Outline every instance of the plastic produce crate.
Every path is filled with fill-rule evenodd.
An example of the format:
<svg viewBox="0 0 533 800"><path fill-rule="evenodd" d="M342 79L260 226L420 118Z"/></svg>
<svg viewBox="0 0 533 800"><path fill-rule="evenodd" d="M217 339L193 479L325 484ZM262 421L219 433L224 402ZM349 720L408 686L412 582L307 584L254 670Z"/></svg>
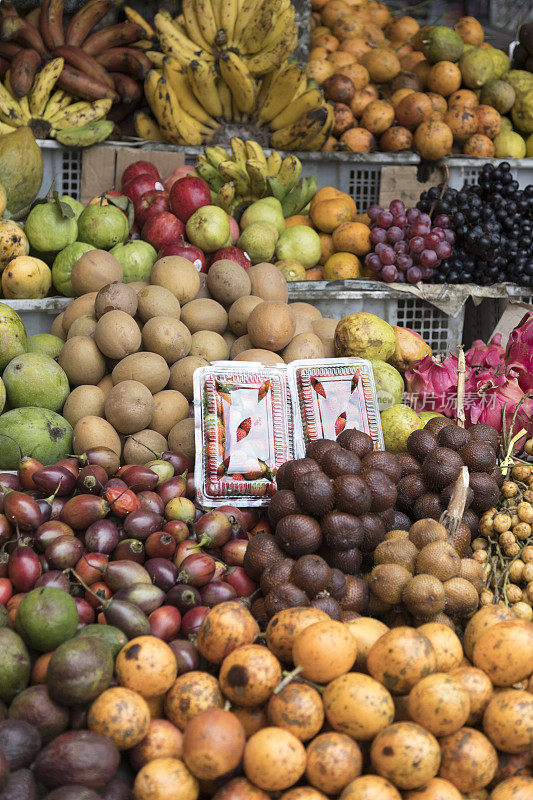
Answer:
<svg viewBox="0 0 533 800"><path fill-rule="evenodd" d="M71 300L71 298L59 297L49 297L41 300L31 299L14 300L1 298L0 301L14 309L20 317L25 327L28 336L41 333L50 333L50 328L55 317L63 311Z"/></svg>
<svg viewBox="0 0 533 800"><path fill-rule="evenodd" d="M78 148L67 148L51 140L37 140L42 152L44 169L42 182L39 196L45 196L53 185L55 190L61 195L66 194L76 199L80 198L81 182L81 169L82 151Z"/></svg>
<svg viewBox="0 0 533 800"><path fill-rule="evenodd" d="M363 311L377 315L391 324L409 328L420 334L436 353L450 353L463 341L464 306L456 317L451 317L426 301L370 281L315 281L306 283L300 282L289 283L289 302L302 301L310 303L319 309L324 317L340 319L350 314Z"/></svg>
<svg viewBox="0 0 533 800"><path fill-rule="evenodd" d="M520 25L529 21L533 20L533 5L531 0L489 0L489 23L495 27L506 30L514 35L517 29Z"/></svg>

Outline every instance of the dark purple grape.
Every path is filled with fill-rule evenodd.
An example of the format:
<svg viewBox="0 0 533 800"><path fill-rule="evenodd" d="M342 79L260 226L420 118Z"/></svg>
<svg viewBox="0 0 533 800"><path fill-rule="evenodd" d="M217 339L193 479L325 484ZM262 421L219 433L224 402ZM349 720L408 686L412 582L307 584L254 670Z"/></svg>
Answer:
<svg viewBox="0 0 533 800"><path fill-rule="evenodd" d="M410 250L414 253L421 253L424 248L424 241L423 237L419 236L415 236L409 240L409 246Z"/></svg>
<svg viewBox="0 0 533 800"><path fill-rule="evenodd" d="M413 260L410 256L406 255L398 255L395 260L395 264L398 269L403 272L411 268L413 264Z"/></svg>
<svg viewBox="0 0 533 800"><path fill-rule="evenodd" d="M406 275L407 281L412 284L418 283L422 278L422 272L418 266L412 266L407 270Z"/></svg>
<svg viewBox="0 0 533 800"><path fill-rule="evenodd" d="M398 271L394 265L387 265L382 268L380 275L383 281L387 282L391 282L395 281L398 276Z"/></svg>
<svg viewBox="0 0 533 800"><path fill-rule="evenodd" d="M402 200L396 199L390 202L389 211L394 215L405 214L405 205Z"/></svg>
<svg viewBox="0 0 533 800"><path fill-rule="evenodd" d="M452 247L448 242L444 241L445 242L439 242L435 250L436 254L439 259L445 259L449 258L452 252Z"/></svg>
<svg viewBox="0 0 533 800"><path fill-rule="evenodd" d="M431 233L426 234L424 238L424 243L426 248L430 249L434 249L438 244L440 240L438 236L433 232L429 232Z"/></svg>
<svg viewBox="0 0 533 800"><path fill-rule="evenodd" d="M407 255L409 252L409 244L407 241L403 240L399 241L394 244L394 249L396 253L403 255Z"/></svg>
<svg viewBox="0 0 533 800"><path fill-rule="evenodd" d="M393 214L387 211L382 211L379 215L376 220L379 226L386 229L390 227L393 223L394 219Z"/></svg>
<svg viewBox="0 0 533 800"><path fill-rule="evenodd" d="M394 225L387 230L386 237L387 241L393 244L400 242L403 238L403 233L402 229Z"/></svg>
<svg viewBox="0 0 533 800"><path fill-rule="evenodd" d="M441 228L449 228L451 220L449 216L445 214L440 214L435 217L434 224Z"/></svg>
<svg viewBox="0 0 533 800"><path fill-rule="evenodd" d="M371 230L371 239L374 244L383 243L386 241L386 231L379 227L373 227Z"/></svg>
<svg viewBox="0 0 533 800"><path fill-rule="evenodd" d="M436 266L438 259L437 255L435 251L436 250L424 249L420 255L420 263L422 267L430 268L432 269Z"/></svg>
<svg viewBox="0 0 533 800"><path fill-rule="evenodd" d="M375 272L379 272L382 266L381 261L379 257L376 253L369 253L365 258L365 265L370 269Z"/></svg>

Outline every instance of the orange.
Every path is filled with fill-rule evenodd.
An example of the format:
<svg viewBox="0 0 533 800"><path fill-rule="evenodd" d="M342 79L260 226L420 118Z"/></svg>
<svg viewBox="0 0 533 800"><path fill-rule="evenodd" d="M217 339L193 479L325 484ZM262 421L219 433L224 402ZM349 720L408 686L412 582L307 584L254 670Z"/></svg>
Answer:
<svg viewBox="0 0 533 800"><path fill-rule="evenodd" d="M356 128L354 127L345 132L341 137L340 141L344 145L346 149L352 152L370 152L375 146L376 142L373 135L367 130L363 128Z"/></svg>
<svg viewBox="0 0 533 800"><path fill-rule="evenodd" d="M330 53L328 57L328 61L333 65L336 71L349 66L355 63L355 56L347 52L337 50L336 52Z"/></svg>
<svg viewBox="0 0 533 800"><path fill-rule="evenodd" d="M366 212L365 213L361 213L357 215L354 221L354 222L359 223L361 223L366 226L370 227L371 223L371 222L370 218Z"/></svg>
<svg viewBox="0 0 533 800"><path fill-rule="evenodd" d="M330 256L334 254L332 235L325 233L320 233L319 236L321 242L321 246L322 254L319 263L320 265L324 265Z"/></svg>
<svg viewBox="0 0 533 800"><path fill-rule="evenodd" d="M308 79L311 79L316 81L318 85L322 85L325 81L335 73L335 68L329 61L316 59L307 62L306 73Z"/></svg>
<svg viewBox="0 0 533 800"><path fill-rule="evenodd" d="M342 43L342 50L350 53L354 55L358 61L364 53L369 52L371 48L363 37L351 37L350 38L344 39Z"/></svg>
<svg viewBox="0 0 533 800"><path fill-rule="evenodd" d="M329 54L328 51L325 47L319 46L315 46L309 51L308 61L313 60L326 60Z"/></svg>
<svg viewBox="0 0 533 800"><path fill-rule="evenodd" d="M362 266L358 257L352 253L348 252L337 252L328 259L324 265L323 274L325 280L346 279L356 279L362 277Z"/></svg>
<svg viewBox="0 0 533 800"><path fill-rule="evenodd" d="M306 278L308 281L319 280L324 280L323 271L323 267L315 267L310 269L306 270Z"/></svg>
<svg viewBox="0 0 533 800"><path fill-rule="evenodd" d="M299 214L290 216L285 219L285 227L288 228L294 225L304 225L309 227L313 227L313 224L309 216Z"/></svg>
<svg viewBox="0 0 533 800"><path fill-rule="evenodd" d="M312 41L313 47L318 46L323 47L330 53L338 49L339 45L339 40L335 37L327 30L320 29L320 32L317 33L318 29L313 32Z"/></svg>
<svg viewBox="0 0 533 800"><path fill-rule="evenodd" d="M346 252L351 253L357 256L364 256L371 251L372 247L370 236L370 228L366 225L359 222L344 222L332 234L333 246L336 252Z"/></svg>
<svg viewBox="0 0 533 800"><path fill-rule="evenodd" d="M325 233L332 233L341 223L353 220L358 212L354 201L350 196L331 187L327 187L318 192L313 199L310 210L310 216L313 223L318 230Z"/></svg>

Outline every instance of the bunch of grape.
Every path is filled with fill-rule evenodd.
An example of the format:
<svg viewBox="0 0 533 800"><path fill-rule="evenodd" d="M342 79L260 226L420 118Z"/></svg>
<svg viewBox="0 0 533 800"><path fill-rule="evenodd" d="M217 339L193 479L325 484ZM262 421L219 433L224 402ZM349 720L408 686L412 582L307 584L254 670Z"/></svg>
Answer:
<svg viewBox="0 0 533 800"><path fill-rule="evenodd" d="M423 280L428 281L432 278L434 271L441 265L442 261L450 257L455 239L455 233L449 229L450 217L440 213L433 222L428 214L416 208L407 209L401 200L396 199L391 202L388 211L377 205L371 205L366 211L371 220L371 239L374 245L373 251L366 256L365 265L383 281L415 284Z"/></svg>
<svg viewBox="0 0 533 800"><path fill-rule="evenodd" d="M520 191L518 182L512 178L509 162L502 162L496 167L487 163L481 168L478 185L464 185L461 190L440 187L434 187L422 194L417 206L421 213L433 213L435 224L443 225L443 218L449 221L450 231L457 236L451 257L441 263L436 270L433 279L436 283L474 283L480 285L490 285L501 282L513 282L526 287L533 287L533 184Z"/></svg>

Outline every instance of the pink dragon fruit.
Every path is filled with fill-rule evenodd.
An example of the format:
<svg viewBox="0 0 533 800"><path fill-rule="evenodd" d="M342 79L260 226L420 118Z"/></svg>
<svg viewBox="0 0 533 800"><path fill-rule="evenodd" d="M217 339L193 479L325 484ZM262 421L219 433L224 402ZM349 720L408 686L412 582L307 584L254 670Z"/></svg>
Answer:
<svg viewBox="0 0 533 800"><path fill-rule="evenodd" d="M443 414L451 418L454 417L457 395L457 376L458 358L454 355L448 357L444 360L428 355L415 365L406 369L405 376L407 390L413 397L413 407L417 411L432 411Z"/></svg>
<svg viewBox="0 0 533 800"><path fill-rule="evenodd" d="M508 343L505 357L508 369L513 370L517 375L518 383L523 392L533 392L533 312L528 312L517 327L511 332Z"/></svg>
<svg viewBox="0 0 533 800"><path fill-rule="evenodd" d="M505 406L506 425L509 432L512 422L512 418L519 402L524 398L524 393L518 382L516 375L513 371L503 372L496 372L490 368L478 371L471 370L467 377L465 388L465 407L466 427L479 423L489 424L501 433L502 426L502 414ZM518 432L523 428L530 434L533 430L533 401L530 397L521 404L511 436Z"/></svg>
<svg viewBox="0 0 533 800"><path fill-rule="evenodd" d="M482 367L488 367L496 369L501 367L503 369L505 365L504 361L505 351L501 343L501 334L496 334L487 345L481 340L475 340L470 348L465 354L465 360L467 365L473 368Z"/></svg>

